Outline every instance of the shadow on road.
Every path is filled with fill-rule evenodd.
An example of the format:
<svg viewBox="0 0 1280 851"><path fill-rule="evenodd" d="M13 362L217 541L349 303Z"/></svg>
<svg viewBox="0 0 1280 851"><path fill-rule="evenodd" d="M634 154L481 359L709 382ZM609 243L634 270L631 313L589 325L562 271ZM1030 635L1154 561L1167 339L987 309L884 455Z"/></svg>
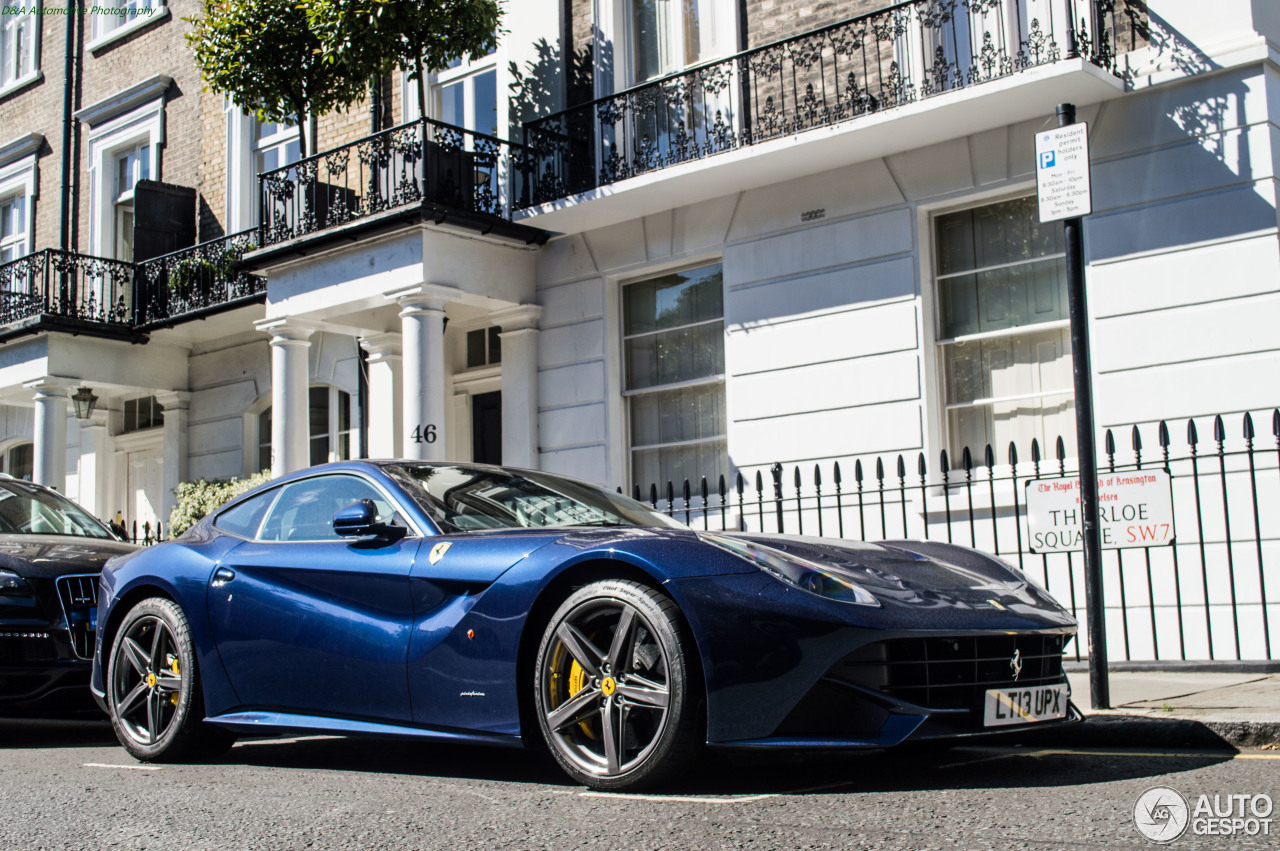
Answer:
<svg viewBox="0 0 1280 851"><path fill-rule="evenodd" d="M109 721L104 716L99 720L57 720L0 718L0 750L64 747L100 747L117 743Z"/></svg>
<svg viewBox="0 0 1280 851"><path fill-rule="evenodd" d="M1130 742L1126 749L1098 734L1084 735L1089 725L1080 725L1077 737L1063 731L1052 737L1031 737L982 742L941 751L908 750L834 754L763 756L708 752L690 771L660 790L660 794L721 796L865 791L1036 788L1062 787L1160 776L1202 768L1231 759L1235 751L1208 742L1179 744L1174 737L1163 746ZM319 737L294 740L253 740L240 743L219 762L294 769L344 771L533 784L575 788L546 752L369 739Z"/></svg>
<svg viewBox="0 0 1280 851"><path fill-rule="evenodd" d="M504 782L567 786L570 782L545 751L426 743L413 741L363 738L315 737L299 739L244 740L239 743L218 762L271 767L490 780Z"/></svg>
<svg viewBox="0 0 1280 851"><path fill-rule="evenodd" d="M1154 728L1145 736L1133 737L1134 726L1113 728L1093 721L1064 730L977 742L946 750L905 749L847 754L772 755L708 752L687 772L654 793L679 796L740 796L962 789L1029 789L1063 787L1154 777L1198 769L1232 759L1234 752L1192 728ZM208 767L240 765L291 770L313 770L487 781L578 789L544 751L433 744L414 741L319 736L296 739L244 740ZM109 747L117 744L108 722L0 720L0 749ZM132 762L122 749L119 761Z"/></svg>

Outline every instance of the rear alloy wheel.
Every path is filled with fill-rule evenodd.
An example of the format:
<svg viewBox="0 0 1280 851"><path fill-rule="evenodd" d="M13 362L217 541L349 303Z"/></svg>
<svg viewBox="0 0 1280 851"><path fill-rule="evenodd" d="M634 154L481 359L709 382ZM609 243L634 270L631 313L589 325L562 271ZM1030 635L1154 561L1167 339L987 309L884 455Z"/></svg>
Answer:
<svg viewBox="0 0 1280 851"><path fill-rule="evenodd" d="M108 705L113 728L122 746L140 761L164 761L206 756L221 752L234 743L233 735L203 723L203 701L189 624L178 606L166 598L151 598L141 602L128 612L113 642L107 674Z"/></svg>
<svg viewBox="0 0 1280 851"><path fill-rule="evenodd" d="M580 588L561 605L546 628L537 658L536 679L538 717L543 735L559 764L576 780L594 789L619 790L653 785L683 767L696 748L699 708L695 666L690 658L686 627L675 603L654 589L632 581L604 580Z"/></svg>

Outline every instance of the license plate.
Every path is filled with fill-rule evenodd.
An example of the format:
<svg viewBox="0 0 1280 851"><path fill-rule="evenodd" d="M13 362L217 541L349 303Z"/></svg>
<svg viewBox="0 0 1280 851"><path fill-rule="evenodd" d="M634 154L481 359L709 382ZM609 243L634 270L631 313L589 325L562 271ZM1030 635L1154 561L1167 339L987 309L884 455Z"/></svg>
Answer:
<svg viewBox="0 0 1280 851"><path fill-rule="evenodd" d="M1067 687L1063 684L1049 686L987 690L985 694L984 725L988 727L1030 723L1065 718L1067 714Z"/></svg>

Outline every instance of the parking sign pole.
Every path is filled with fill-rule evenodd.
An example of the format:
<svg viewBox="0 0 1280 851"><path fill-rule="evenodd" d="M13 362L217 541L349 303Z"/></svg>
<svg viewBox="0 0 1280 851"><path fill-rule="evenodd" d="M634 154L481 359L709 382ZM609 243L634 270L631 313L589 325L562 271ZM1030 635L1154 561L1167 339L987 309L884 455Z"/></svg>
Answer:
<svg viewBox="0 0 1280 851"><path fill-rule="evenodd" d="M1093 709L1110 709L1108 666L1097 485L1098 477L1092 390L1087 305L1084 280L1082 217L1075 216L1063 219L1064 229L1074 383L1084 567L1091 699ZM1075 124L1076 112L1074 104L1060 104L1057 109L1058 127L1064 127Z"/></svg>

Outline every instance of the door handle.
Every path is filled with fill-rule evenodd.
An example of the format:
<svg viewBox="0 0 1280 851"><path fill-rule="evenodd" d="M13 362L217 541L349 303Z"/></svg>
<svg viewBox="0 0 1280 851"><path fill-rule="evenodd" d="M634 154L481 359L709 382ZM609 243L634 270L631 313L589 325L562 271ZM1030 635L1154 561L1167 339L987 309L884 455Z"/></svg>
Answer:
<svg viewBox="0 0 1280 851"><path fill-rule="evenodd" d="M234 571L224 567L220 567L215 572L213 576L212 583L212 587L220 587L233 580L236 575Z"/></svg>

